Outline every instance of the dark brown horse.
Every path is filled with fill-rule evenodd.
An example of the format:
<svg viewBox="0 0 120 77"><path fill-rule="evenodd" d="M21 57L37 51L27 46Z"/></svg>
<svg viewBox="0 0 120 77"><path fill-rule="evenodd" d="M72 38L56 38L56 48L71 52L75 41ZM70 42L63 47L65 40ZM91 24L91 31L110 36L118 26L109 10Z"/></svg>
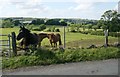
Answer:
<svg viewBox="0 0 120 77"><path fill-rule="evenodd" d="M61 37L59 33L53 34L55 33L50 33L52 34L48 34L48 37L50 41L51 46L53 47L53 43L54 43L54 47L57 47L57 43L58 41L60 46L61 44L62 46Z"/></svg>
<svg viewBox="0 0 120 77"><path fill-rule="evenodd" d="M33 46L37 47L37 46L39 43L39 38L37 34L35 33L30 33L30 31L23 26L24 27L20 26L19 34L17 35L17 39L18 41L22 39L21 44L20 42L21 46L25 46L22 48L25 49L30 45L34 45Z"/></svg>

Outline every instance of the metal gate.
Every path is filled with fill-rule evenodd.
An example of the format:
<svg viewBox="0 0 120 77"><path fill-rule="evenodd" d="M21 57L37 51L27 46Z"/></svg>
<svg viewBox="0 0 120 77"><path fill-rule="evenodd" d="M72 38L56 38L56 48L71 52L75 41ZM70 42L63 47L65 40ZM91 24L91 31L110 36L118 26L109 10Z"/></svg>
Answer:
<svg viewBox="0 0 120 77"><path fill-rule="evenodd" d="M4 53L6 52L3 53L10 55L8 56L11 56L11 39L10 41L11 35L10 34L6 35L0 34L1 40L0 38L0 52L2 53L3 48L4 48L9 52ZM6 37L8 39L2 39L2 38Z"/></svg>
<svg viewBox="0 0 120 77"><path fill-rule="evenodd" d="M1 38L0 41L0 50L2 53L3 48L7 49L7 53L9 57L13 55L14 56L18 55L17 54L16 47L16 36L15 32L12 32L10 36L10 34L6 35L0 34L0 37L7 37L7 41L5 38L5 40ZM12 51L13 53L14 54L11 53Z"/></svg>

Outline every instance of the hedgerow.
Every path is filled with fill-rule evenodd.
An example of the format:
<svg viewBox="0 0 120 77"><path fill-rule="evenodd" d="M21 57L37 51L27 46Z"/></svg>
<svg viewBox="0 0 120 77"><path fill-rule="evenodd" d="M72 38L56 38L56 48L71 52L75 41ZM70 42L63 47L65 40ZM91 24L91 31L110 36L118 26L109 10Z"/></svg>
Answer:
<svg viewBox="0 0 120 77"><path fill-rule="evenodd" d="M102 60L114 58L120 58L120 52L118 48L114 47L110 47L106 48L102 47L103 48L98 48L86 49L82 49L78 48L74 49L67 49L64 51L62 51L59 49L55 51L50 50L46 49L40 49L42 48L33 51L31 54L27 55L12 57L8 59L4 57L3 56L2 63L2 68L5 69L5 68L9 69L13 69L21 67L32 66L46 65L55 64L61 63L72 62L88 61L98 60Z"/></svg>

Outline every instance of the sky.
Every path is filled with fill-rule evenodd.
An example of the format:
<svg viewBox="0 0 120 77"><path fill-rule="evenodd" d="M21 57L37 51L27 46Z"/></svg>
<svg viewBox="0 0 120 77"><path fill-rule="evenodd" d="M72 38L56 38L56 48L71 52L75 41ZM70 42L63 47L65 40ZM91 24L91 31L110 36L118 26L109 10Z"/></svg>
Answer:
<svg viewBox="0 0 120 77"><path fill-rule="evenodd" d="M27 17L48 18L73 18L90 19L100 19L101 16L105 11L110 10L117 10L118 8L118 4L119 0L0 0L0 17Z"/></svg>

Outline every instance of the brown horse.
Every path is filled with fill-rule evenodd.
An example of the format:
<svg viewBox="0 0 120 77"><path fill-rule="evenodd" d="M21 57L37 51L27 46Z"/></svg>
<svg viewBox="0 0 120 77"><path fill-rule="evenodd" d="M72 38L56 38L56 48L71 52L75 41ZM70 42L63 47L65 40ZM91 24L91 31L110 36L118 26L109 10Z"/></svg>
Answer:
<svg viewBox="0 0 120 77"><path fill-rule="evenodd" d="M48 34L46 33L40 33L38 34L39 40L39 48L41 45L41 43L44 38L48 38Z"/></svg>
<svg viewBox="0 0 120 77"><path fill-rule="evenodd" d="M59 40L59 45L62 45L61 38L60 34L58 32L57 34L51 33L40 33L38 34L39 40L39 46L41 46L41 43L44 38L48 38L52 47L53 47L53 43L54 43L54 47L57 47L57 43Z"/></svg>
<svg viewBox="0 0 120 77"><path fill-rule="evenodd" d="M51 46L53 47L53 43L54 43L54 47L57 47L57 43L59 40L59 45L62 45L61 38L60 34L58 32L57 34L51 33L52 34L48 34L48 37L50 41Z"/></svg>

